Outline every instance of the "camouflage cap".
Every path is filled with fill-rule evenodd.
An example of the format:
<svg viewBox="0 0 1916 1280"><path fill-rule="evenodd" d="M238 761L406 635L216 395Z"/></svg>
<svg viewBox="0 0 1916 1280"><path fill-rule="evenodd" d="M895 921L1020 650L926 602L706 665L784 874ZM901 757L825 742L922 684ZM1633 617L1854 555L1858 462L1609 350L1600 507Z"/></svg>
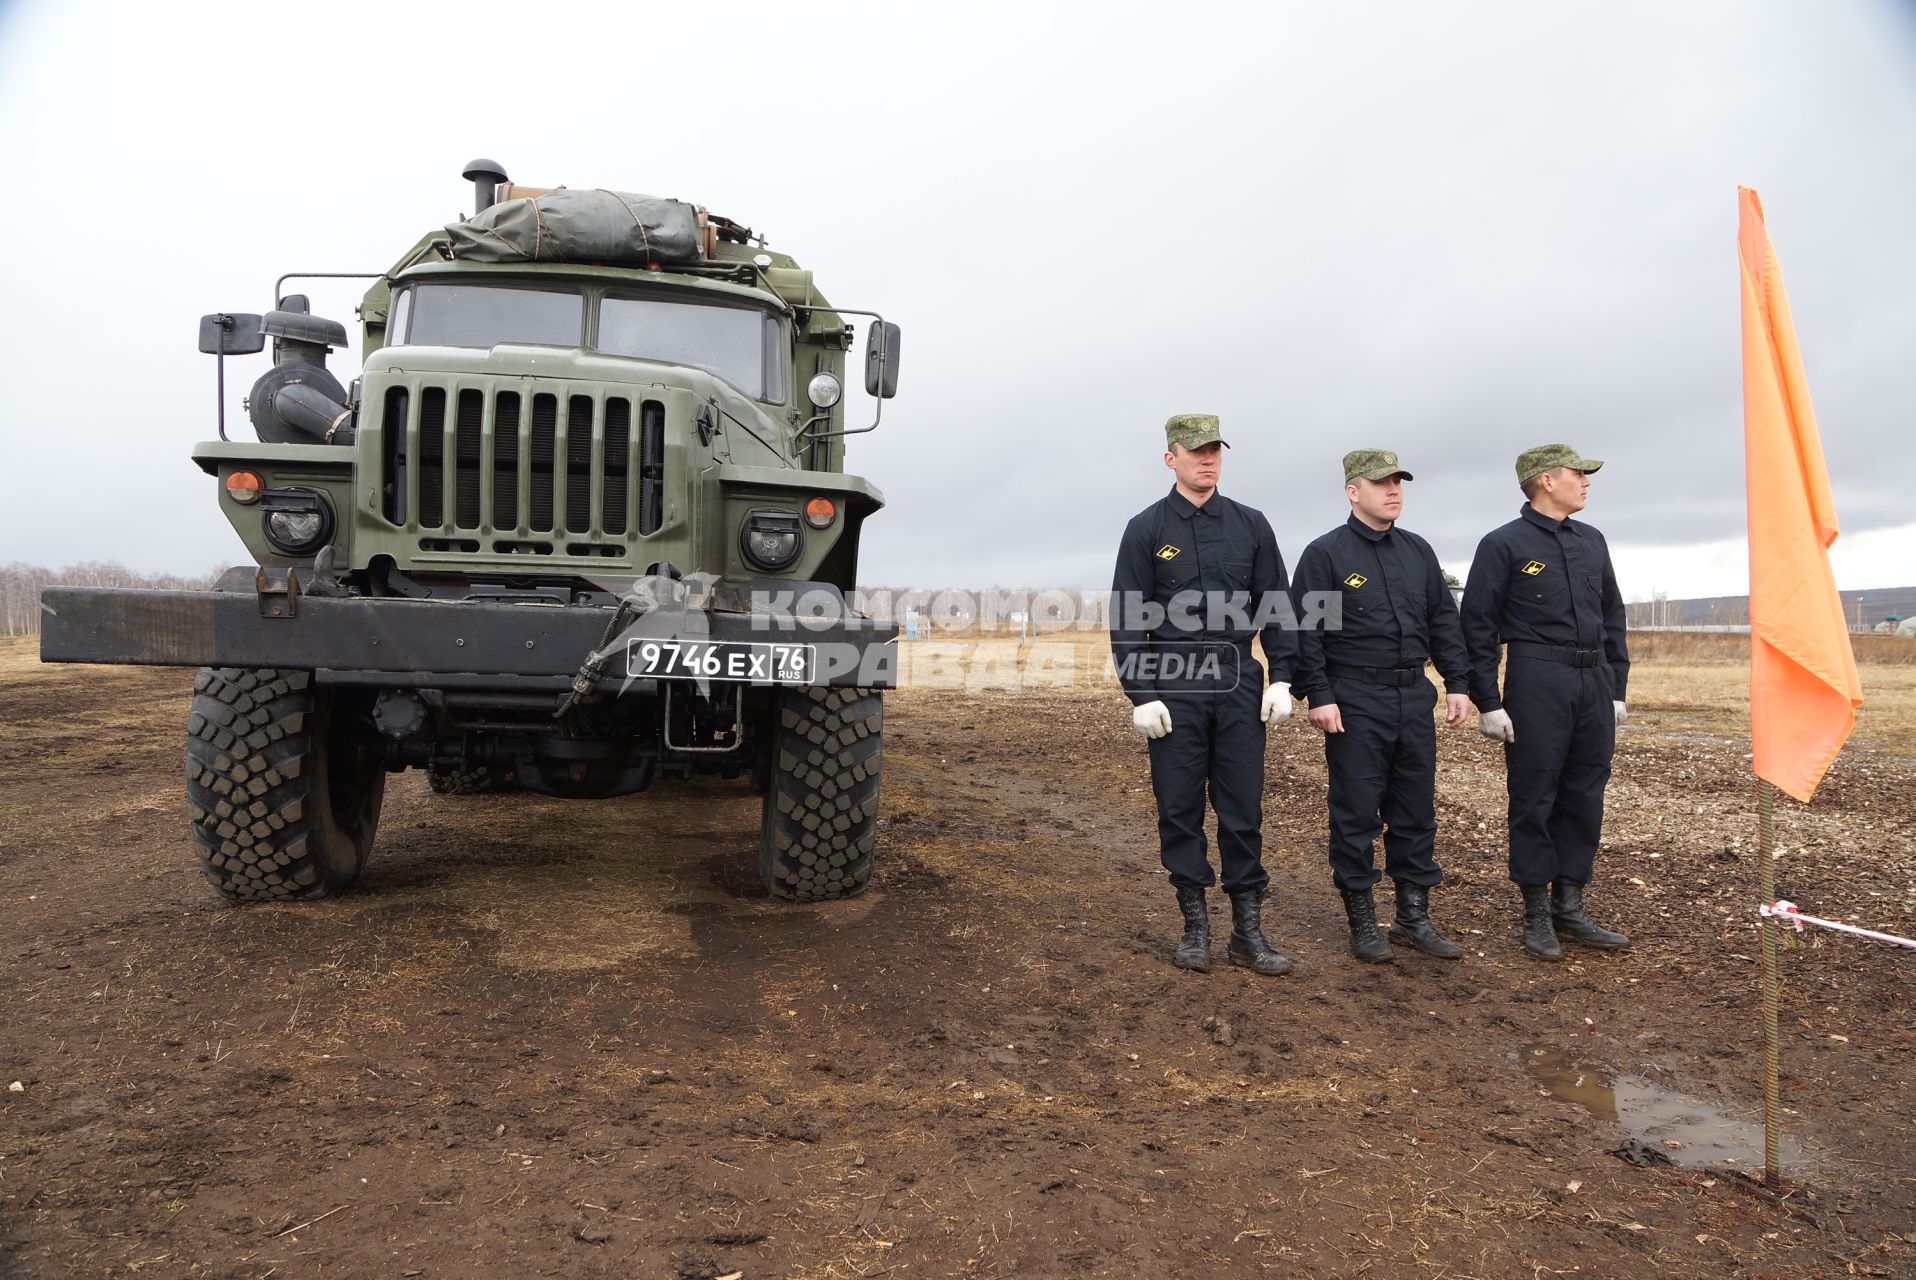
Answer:
<svg viewBox="0 0 1916 1280"><path fill-rule="evenodd" d="M1229 447L1219 433L1219 419L1217 415L1205 414L1181 414L1170 417L1165 426L1167 446L1181 445L1188 450L1194 450L1214 441Z"/></svg>
<svg viewBox="0 0 1916 1280"><path fill-rule="evenodd" d="M1415 479L1411 473L1401 467L1397 455L1392 451L1381 449L1359 449L1346 454L1343 459L1345 481L1347 485L1359 476L1372 481L1383 481L1395 475L1407 480Z"/></svg>
<svg viewBox="0 0 1916 1280"><path fill-rule="evenodd" d="M1599 460L1584 458L1568 444L1548 444L1524 451L1516 461L1516 472L1520 484L1543 472L1565 467L1588 473L1598 471L1604 464Z"/></svg>

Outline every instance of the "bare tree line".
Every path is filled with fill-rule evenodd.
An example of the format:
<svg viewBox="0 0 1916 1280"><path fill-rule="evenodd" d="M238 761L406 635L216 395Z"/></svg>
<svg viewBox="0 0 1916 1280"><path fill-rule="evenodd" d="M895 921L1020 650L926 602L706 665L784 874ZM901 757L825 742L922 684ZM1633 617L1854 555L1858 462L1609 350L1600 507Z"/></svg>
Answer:
<svg viewBox="0 0 1916 1280"><path fill-rule="evenodd" d="M193 577L170 574L141 574L113 561L88 561L56 570L15 562L0 567L0 634L37 634L40 629L40 593L47 586L124 587L171 589L208 589L226 568L222 565L201 576Z"/></svg>

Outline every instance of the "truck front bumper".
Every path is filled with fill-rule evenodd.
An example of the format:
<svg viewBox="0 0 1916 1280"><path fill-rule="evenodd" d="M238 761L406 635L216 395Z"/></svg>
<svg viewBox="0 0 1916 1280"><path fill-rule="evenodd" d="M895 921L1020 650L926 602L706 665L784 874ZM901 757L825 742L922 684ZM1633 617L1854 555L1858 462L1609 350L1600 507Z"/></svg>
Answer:
<svg viewBox="0 0 1916 1280"><path fill-rule="evenodd" d="M596 693L651 692L659 682L630 677L625 649L629 637L697 644L806 645L815 650L807 684L878 688L897 687L897 624L847 615L828 619L696 609L643 614L608 639L611 608L528 604L493 600L430 600L302 595L270 606L255 593L53 587L42 592L41 659L48 662L278 668L314 670L322 681L400 687L559 689L568 687L586 663L604 651L593 677Z"/></svg>

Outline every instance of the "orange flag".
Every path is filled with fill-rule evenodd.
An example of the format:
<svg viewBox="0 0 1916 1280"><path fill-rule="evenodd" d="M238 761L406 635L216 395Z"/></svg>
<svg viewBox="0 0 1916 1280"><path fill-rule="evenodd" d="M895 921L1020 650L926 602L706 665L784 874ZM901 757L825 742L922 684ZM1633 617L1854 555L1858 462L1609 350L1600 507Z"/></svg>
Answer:
<svg viewBox="0 0 1916 1280"><path fill-rule="evenodd" d="M1826 553L1839 532L1826 469L1783 285L1756 191L1738 188L1751 615L1751 726L1755 774L1798 800L1807 802L1851 731L1862 693L1848 631Z"/></svg>

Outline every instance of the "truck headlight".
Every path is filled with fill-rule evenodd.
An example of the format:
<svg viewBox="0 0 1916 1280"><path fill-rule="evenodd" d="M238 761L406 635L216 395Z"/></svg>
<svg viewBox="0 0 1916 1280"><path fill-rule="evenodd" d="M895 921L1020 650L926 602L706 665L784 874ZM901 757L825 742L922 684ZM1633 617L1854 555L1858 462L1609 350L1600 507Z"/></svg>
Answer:
<svg viewBox="0 0 1916 1280"><path fill-rule="evenodd" d="M808 397L815 406L822 409L829 409L839 401L842 395L842 387L837 377L827 372L820 372L810 380L807 390Z"/></svg>
<svg viewBox="0 0 1916 1280"><path fill-rule="evenodd" d="M758 568L775 571L789 567L798 557L801 539L800 517L795 512L772 510L755 510L749 513L742 530L741 545L745 559Z"/></svg>
<svg viewBox="0 0 1916 1280"><path fill-rule="evenodd" d="M330 540L334 526L333 511L322 495L309 489L265 490L260 499L264 532L269 543L280 552L294 556L312 554Z"/></svg>

